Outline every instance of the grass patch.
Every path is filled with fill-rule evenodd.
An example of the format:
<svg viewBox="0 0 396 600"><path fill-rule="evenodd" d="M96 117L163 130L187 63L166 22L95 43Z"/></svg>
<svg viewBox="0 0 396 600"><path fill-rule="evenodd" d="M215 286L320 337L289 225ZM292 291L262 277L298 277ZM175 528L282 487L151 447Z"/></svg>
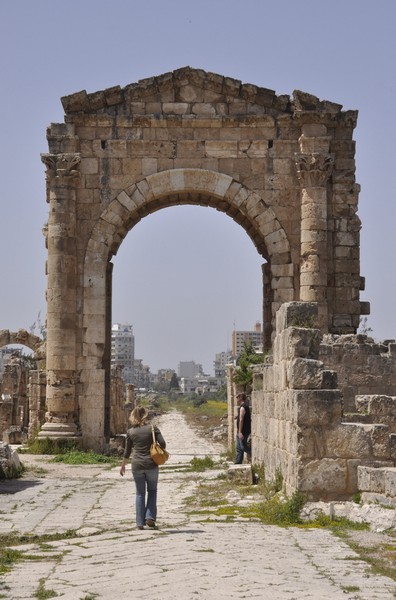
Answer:
<svg viewBox="0 0 396 600"><path fill-rule="evenodd" d="M319 527L328 528L334 530L335 532L345 530L353 530L360 531L369 530L370 528L369 524L365 522L358 522L352 521L344 517L335 517L332 519L327 515L320 511L313 522L308 522L309 525L313 525Z"/></svg>
<svg viewBox="0 0 396 600"><path fill-rule="evenodd" d="M190 462L191 466L191 470L195 472L202 472L208 469L213 469L216 465L212 458L210 456L206 456L203 458L194 457Z"/></svg>
<svg viewBox="0 0 396 600"><path fill-rule="evenodd" d="M23 556L23 552L10 548L0 548L0 574L2 575L10 571L13 565L18 561L22 560Z"/></svg>
<svg viewBox="0 0 396 600"><path fill-rule="evenodd" d="M249 513L259 519L262 523L274 525L289 526L303 523L302 522L300 515L302 509L305 503L305 496L299 492L295 492L289 497L282 497L277 494L261 503L254 505L249 511Z"/></svg>
<svg viewBox="0 0 396 600"><path fill-rule="evenodd" d="M50 462L62 463L64 464L75 465L98 464L103 464L118 465L120 462L120 458L113 456L107 456L100 454L95 453L91 451L72 450L55 456Z"/></svg>
<svg viewBox="0 0 396 600"><path fill-rule="evenodd" d="M40 579L39 585L37 590L33 596L39 600L45 600L51 598L56 597L59 595L53 590L46 590L45 587L44 579Z"/></svg>
<svg viewBox="0 0 396 600"><path fill-rule="evenodd" d="M174 409L182 413L185 417L187 421L195 427L204 427L205 429L219 425L227 414L228 407L226 401L213 399L204 399L203 403L198 403L194 395L189 396L165 397L159 398L159 404L160 410L167 411Z"/></svg>

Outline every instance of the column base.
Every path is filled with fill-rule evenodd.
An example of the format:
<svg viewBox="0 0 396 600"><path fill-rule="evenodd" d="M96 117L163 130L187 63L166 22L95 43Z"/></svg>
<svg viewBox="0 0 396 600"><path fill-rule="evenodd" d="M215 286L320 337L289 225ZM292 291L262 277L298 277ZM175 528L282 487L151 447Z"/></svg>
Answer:
<svg viewBox="0 0 396 600"><path fill-rule="evenodd" d="M65 423L47 422L42 426L40 431L38 434L38 439L50 438L51 439L65 439L74 440L79 443L81 439L81 434L77 432L77 429L74 423Z"/></svg>

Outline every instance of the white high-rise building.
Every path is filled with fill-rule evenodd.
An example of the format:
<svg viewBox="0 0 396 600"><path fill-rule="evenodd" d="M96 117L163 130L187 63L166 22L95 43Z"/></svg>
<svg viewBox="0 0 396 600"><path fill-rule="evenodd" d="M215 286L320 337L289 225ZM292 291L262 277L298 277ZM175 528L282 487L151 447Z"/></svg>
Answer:
<svg viewBox="0 0 396 600"><path fill-rule="evenodd" d="M117 323L112 325L111 344L111 365L123 367L122 376L125 383L134 383L134 363L135 359L134 354L134 347L135 345L132 325L122 324Z"/></svg>
<svg viewBox="0 0 396 600"><path fill-rule="evenodd" d="M262 352L263 346L263 335L260 322L256 322L254 330L248 331L238 331L234 330L232 334L232 355L238 358L244 348L244 344L252 344L256 350Z"/></svg>

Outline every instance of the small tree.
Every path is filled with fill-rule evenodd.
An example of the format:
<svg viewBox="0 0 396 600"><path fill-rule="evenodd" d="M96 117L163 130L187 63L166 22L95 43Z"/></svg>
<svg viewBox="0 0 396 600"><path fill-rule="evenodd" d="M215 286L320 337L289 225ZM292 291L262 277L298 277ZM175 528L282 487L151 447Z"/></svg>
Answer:
<svg viewBox="0 0 396 600"><path fill-rule="evenodd" d="M169 385L169 389L172 390L179 390L180 388L178 379L176 374L175 371L172 375Z"/></svg>
<svg viewBox="0 0 396 600"><path fill-rule="evenodd" d="M243 350L237 360L237 367L233 376L233 382L238 385L242 386L245 392L252 387L253 379L253 365L262 364L265 356L256 352L252 343L247 343L245 342Z"/></svg>
<svg viewBox="0 0 396 600"><path fill-rule="evenodd" d="M47 331L45 323L42 321L41 316L41 311L39 311L37 318L29 328L30 333L40 336L45 340L47 336Z"/></svg>

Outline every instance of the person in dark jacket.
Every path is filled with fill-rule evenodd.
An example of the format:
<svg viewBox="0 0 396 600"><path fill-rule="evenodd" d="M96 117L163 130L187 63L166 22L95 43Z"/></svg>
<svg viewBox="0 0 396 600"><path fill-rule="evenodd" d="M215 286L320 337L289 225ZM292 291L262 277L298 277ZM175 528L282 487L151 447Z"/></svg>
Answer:
<svg viewBox="0 0 396 600"><path fill-rule="evenodd" d="M240 392L237 396L238 412L235 418L237 427L236 440L236 455L235 464L242 464L244 456L245 452L249 463L251 460L251 450L248 444L248 439L251 433L251 413L250 408L246 400L246 395Z"/></svg>
<svg viewBox="0 0 396 600"><path fill-rule="evenodd" d="M132 426L127 432L126 439L126 444L120 471L122 477L125 473L125 468L132 451L132 475L135 482L136 492L136 525L138 529L143 530L145 525L151 528L156 528L157 506L157 487L158 483L159 467L155 464L150 455L150 447L152 443L152 433L151 424L147 422L148 418L147 410L140 406L133 409L130 416L129 420ZM166 448L166 443L158 427L154 426L155 435L156 439L162 447Z"/></svg>

